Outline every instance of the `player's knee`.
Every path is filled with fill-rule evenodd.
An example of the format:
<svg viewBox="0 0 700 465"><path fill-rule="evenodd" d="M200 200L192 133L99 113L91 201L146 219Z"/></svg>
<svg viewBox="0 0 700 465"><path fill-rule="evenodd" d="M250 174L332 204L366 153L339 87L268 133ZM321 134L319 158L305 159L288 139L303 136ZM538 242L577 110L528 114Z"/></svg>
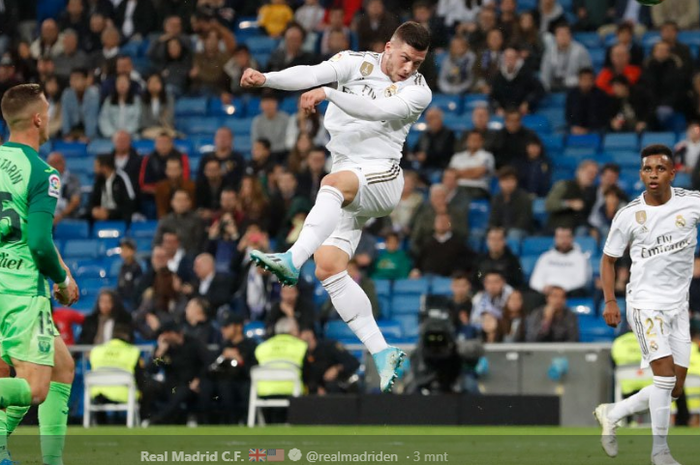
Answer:
<svg viewBox="0 0 700 465"><path fill-rule="evenodd" d="M31 399L31 405L38 405L44 402L48 394L48 390L49 388L48 384L44 385L45 384L38 385L35 383L30 385Z"/></svg>
<svg viewBox="0 0 700 465"><path fill-rule="evenodd" d="M331 277L345 270L338 264L330 260L326 259L320 259L322 260L317 260L315 274L318 280L322 282Z"/></svg>

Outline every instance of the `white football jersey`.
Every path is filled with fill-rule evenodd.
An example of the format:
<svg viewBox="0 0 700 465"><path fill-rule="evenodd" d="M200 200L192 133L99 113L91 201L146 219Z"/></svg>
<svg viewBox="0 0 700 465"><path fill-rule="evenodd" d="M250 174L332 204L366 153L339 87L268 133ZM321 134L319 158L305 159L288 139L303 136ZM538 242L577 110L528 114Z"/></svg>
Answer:
<svg viewBox="0 0 700 465"><path fill-rule="evenodd" d="M350 116L333 103L329 103L324 119L324 124L331 137L327 147L334 157L334 164L345 161L358 164L379 160L400 160L404 143L411 126L420 116L432 98L432 94L421 73L416 73L403 82L393 82L381 69L382 53L345 51L334 55L327 63L331 64L336 72L339 91L378 101L391 98L403 99L410 111L410 116L404 120L386 121L366 121Z"/></svg>
<svg viewBox="0 0 700 465"><path fill-rule="evenodd" d="M632 262L630 282L627 286L627 303L635 308L657 310L674 310L686 304L688 300L688 293L693 271L694 254L697 241L697 225L700 218L700 192L676 188L672 188L672 195L669 201L660 206L647 205L642 194L619 211L614 218L604 249L605 254L612 257L621 257L629 244Z"/></svg>

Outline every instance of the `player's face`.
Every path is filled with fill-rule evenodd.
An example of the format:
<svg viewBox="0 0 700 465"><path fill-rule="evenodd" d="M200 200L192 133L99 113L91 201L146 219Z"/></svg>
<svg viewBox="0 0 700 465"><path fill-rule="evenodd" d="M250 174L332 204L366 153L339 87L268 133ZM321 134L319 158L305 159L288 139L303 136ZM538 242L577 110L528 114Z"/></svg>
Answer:
<svg viewBox="0 0 700 465"><path fill-rule="evenodd" d="M419 51L404 42L399 40L387 42L385 47L386 63L386 71L392 81L397 82L406 80L415 73L426 58L427 51Z"/></svg>
<svg viewBox="0 0 700 465"><path fill-rule="evenodd" d="M659 192L665 192L669 189L671 184L675 177L675 170L672 161L665 155L651 155L642 159L642 166L640 172L640 176L648 192L654 193Z"/></svg>

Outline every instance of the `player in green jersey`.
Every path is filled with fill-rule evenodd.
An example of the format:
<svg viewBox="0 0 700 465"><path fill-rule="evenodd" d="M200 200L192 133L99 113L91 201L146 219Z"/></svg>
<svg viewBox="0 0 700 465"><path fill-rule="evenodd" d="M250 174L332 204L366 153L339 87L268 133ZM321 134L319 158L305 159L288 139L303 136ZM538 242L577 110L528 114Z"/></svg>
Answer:
<svg viewBox="0 0 700 465"><path fill-rule="evenodd" d="M60 177L56 171L39 158L38 147L48 140L49 106L40 86L32 84L14 86L6 92L0 104L4 118L10 129L9 141L0 147L0 356L4 362L14 367L17 377L0 379L0 409L6 409L0 415L0 465L12 464L6 449L8 422L13 429L31 405L39 405L39 416L43 462L48 465L62 465L62 452L65 438L69 396L74 372L73 360L54 326L51 314L48 278L54 282L54 293L60 304L69 305L78 300L78 288L56 250L52 236L53 214L60 191Z"/></svg>

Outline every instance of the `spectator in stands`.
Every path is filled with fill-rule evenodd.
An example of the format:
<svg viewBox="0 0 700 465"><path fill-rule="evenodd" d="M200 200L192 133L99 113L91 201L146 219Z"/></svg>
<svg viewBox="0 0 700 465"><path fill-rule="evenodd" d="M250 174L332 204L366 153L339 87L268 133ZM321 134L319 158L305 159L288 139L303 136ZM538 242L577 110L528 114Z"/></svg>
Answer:
<svg viewBox="0 0 700 465"><path fill-rule="evenodd" d="M300 132L287 158L286 162L287 168L295 174L299 174L304 167L306 166L308 157L313 146L310 135L304 132Z"/></svg>
<svg viewBox="0 0 700 465"><path fill-rule="evenodd" d="M418 250L415 264L416 268L410 276L417 277L424 275L431 275L450 276L456 269L469 273L473 271L475 263L475 253L466 246L465 237L453 234L450 216L447 212L435 214L432 236L424 242Z"/></svg>
<svg viewBox="0 0 700 465"><path fill-rule="evenodd" d="M326 153L324 147L314 147L309 153L306 162L306 168L297 175L298 186L297 188L299 195L311 200L314 200L321 186L322 179L328 174L325 168L326 164Z"/></svg>
<svg viewBox="0 0 700 465"><path fill-rule="evenodd" d="M496 139L493 145L493 152L495 156L495 165L497 169L503 166L515 163L527 159L527 146L532 140L539 141L539 137L532 131L526 128L522 125L522 115L518 109L507 109L504 116L504 125L502 129L498 131Z"/></svg>
<svg viewBox="0 0 700 465"><path fill-rule="evenodd" d="M397 233L391 232L386 235L384 250L380 251L373 265L373 270L371 274L372 279L382 279L395 280L408 278L409 274L412 269L412 261L406 252L401 249L401 241L400 237Z"/></svg>
<svg viewBox="0 0 700 465"><path fill-rule="evenodd" d="M169 231L175 231L187 254L192 255L200 251L203 244L204 226L202 221L193 209L193 202L191 197L189 191L183 188L178 188L173 193L171 204L172 211L159 220L154 240L154 244L159 244L164 237L164 234Z"/></svg>
<svg viewBox="0 0 700 465"><path fill-rule="evenodd" d="M455 142L455 135L453 131L444 125L442 110L436 107L432 107L427 110L425 114L426 124L426 129L421 135L418 141L413 149L414 151L413 157L420 165L422 169L431 172L435 170L441 170L447 167L454 152Z"/></svg>
<svg viewBox="0 0 700 465"><path fill-rule="evenodd" d="M628 22L621 22L617 27L616 36L617 40L616 44L609 46L606 51L606 55L604 65L609 68L612 67L612 50L618 45L622 45L629 54L629 63L634 66L641 67L644 60L644 50L634 39L634 25Z"/></svg>
<svg viewBox="0 0 700 465"><path fill-rule="evenodd" d="M268 230L271 236L277 236L279 233L279 239L284 239L293 227L293 217L297 212L304 211L308 213L311 207L309 199L300 195L297 189L298 184L294 174L288 171L284 171L279 174L277 181L277 192L271 195L269 207L269 214L270 218Z"/></svg>
<svg viewBox="0 0 700 465"><path fill-rule="evenodd" d="M440 50L447 47L449 38L447 29L442 19L435 14L433 3L427 0L420 0L413 3L412 7L413 21L417 22L427 29L430 33L431 39L431 48Z"/></svg>
<svg viewBox="0 0 700 465"><path fill-rule="evenodd" d="M115 167L125 172L128 176L137 195L140 193L139 177L142 161L141 157L131 145L131 137L127 131L117 131L112 138L114 148L111 155L114 160Z"/></svg>
<svg viewBox="0 0 700 465"><path fill-rule="evenodd" d="M545 48L542 36L535 21L533 12L529 11L521 12L519 19L518 25L512 38L511 43L519 46L521 56L525 61L525 65L530 69L535 71L540 69L541 63Z"/></svg>
<svg viewBox="0 0 700 465"><path fill-rule="evenodd" d="M563 288L556 286L552 286L547 293L547 301L546 305L535 310L528 317L526 321L526 342L579 342L578 320L577 315L566 306L566 301L567 293Z"/></svg>
<svg viewBox="0 0 700 465"><path fill-rule="evenodd" d="M167 270L168 262L167 254L163 247L159 246L153 247L146 271L143 273L141 278L136 281L135 298L135 307L141 305L146 290L152 287L157 273L162 270Z"/></svg>
<svg viewBox="0 0 700 465"><path fill-rule="evenodd" d="M578 83L578 73L583 68L588 68L592 66L590 55L584 46L572 39L570 26L565 23L560 23L555 26L554 41L547 45L541 64L540 78L546 90L552 92L564 91L576 87Z"/></svg>
<svg viewBox="0 0 700 465"><path fill-rule="evenodd" d="M15 66L18 76L21 76L21 79L27 82L38 82L37 75L36 77L38 61L35 61L31 56L29 48L29 43L26 41L20 41L16 47ZM2 36L0 33L0 49L2 46ZM2 20L0 17L0 23ZM0 13L1 18L2 13Z"/></svg>
<svg viewBox="0 0 700 465"><path fill-rule="evenodd" d="M489 31L499 28L504 34L504 42L508 42L504 31L499 27L496 9L489 5L485 8L482 8L476 17L476 22L471 24L466 24L462 23L457 29L457 34L467 34L469 39L469 44L472 49L478 52L486 48L486 39Z"/></svg>
<svg viewBox="0 0 700 465"><path fill-rule="evenodd" d="M202 176L197 178L195 200L196 198L196 206L198 213L202 219L208 222L213 217L214 213L220 209L220 202L221 192L225 185L221 167L219 160L215 159L209 159L203 167L204 171Z"/></svg>
<svg viewBox="0 0 700 465"><path fill-rule="evenodd" d="M603 68L598 75L596 79L596 86L607 93L609 95L613 95L612 83L612 79L617 76L624 76L631 85L635 85L639 80L642 74L642 70L639 66L632 64L630 60L631 56L627 46L623 44L617 44L612 47L610 51L610 65Z"/></svg>
<svg viewBox="0 0 700 465"><path fill-rule="evenodd" d="M474 282L480 285L485 276L490 272L498 272L508 284L515 288L519 288L524 284L524 280L522 270L519 259L510 249L506 243L506 231L501 227L490 227L486 235L486 244L487 250L478 257L476 261L476 267L473 279Z"/></svg>
<svg viewBox="0 0 700 465"><path fill-rule="evenodd" d="M19 23L19 11L17 2L10 0L5 2L4 3L5 7L0 13L0 56L4 55L4 53L8 51L11 46L11 40L17 35L17 27Z"/></svg>
<svg viewBox="0 0 700 465"><path fill-rule="evenodd" d="M216 132L214 138L214 150L203 155L199 165L198 179L204 176L204 169L208 161L215 159L219 161L224 179L224 183L228 186L238 188L245 171L245 161L242 155L234 149L234 137L232 131L226 127L220 127Z"/></svg>
<svg viewBox="0 0 700 465"><path fill-rule="evenodd" d="M489 93L488 83L491 82L500 71L500 64L504 42L502 32L498 29L494 29L488 32L486 43L486 48L478 52L474 69L475 83L472 88L482 93Z"/></svg>
<svg viewBox="0 0 700 465"><path fill-rule="evenodd" d="M32 76L33 80L38 84L43 86L50 77L55 76L55 63L53 57L49 56L41 56L36 62L36 72L34 76ZM11 56L8 55L9 62L14 66L15 64Z"/></svg>
<svg viewBox="0 0 700 465"><path fill-rule="evenodd" d="M483 277L483 290L477 293L472 300L472 310L469 321L471 325L480 327L482 323L482 316L486 313L493 313L499 321L503 316L503 310L510 294L513 292L513 288L508 284L500 273L496 271L489 271Z"/></svg>
<svg viewBox="0 0 700 465"><path fill-rule="evenodd" d="M315 314L312 303L307 300L300 297L300 293L298 287L291 287L283 286L280 292L280 300L273 304L265 319L265 328L268 336L273 336L277 322L283 318L290 318L294 320L301 329L312 329L314 324Z"/></svg>
<svg viewBox="0 0 700 465"><path fill-rule="evenodd" d="M651 98L651 104L654 109L657 123L664 127L675 111L682 108L681 100L687 93L687 81L680 58L671 54L669 44L662 41L654 44L651 56L645 63L643 76L645 90Z"/></svg>
<svg viewBox="0 0 700 465"><path fill-rule="evenodd" d="M49 137L52 139L58 136L62 128L61 113L61 94L62 90L57 76L50 76L44 84L44 91L49 107L48 113L49 117L49 126L48 124Z"/></svg>
<svg viewBox="0 0 700 465"><path fill-rule="evenodd" d="M595 202L591 208L591 215L589 218L590 225L594 225L591 221L595 215L599 212L601 207L606 203L605 193L610 187L618 185L620 174L620 169L619 165L612 163L606 163L601 167L598 186L597 186ZM623 195L622 200L624 205L628 199Z"/></svg>
<svg viewBox="0 0 700 465"><path fill-rule="evenodd" d="M141 113L140 103L136 99L134 93L130 88L130 78L126 75L119 75L116 80L115 90L104 103L100 111L99 118L99 126L101 134L105 137L111 138L117 130L125 130L133 135L138 132Z"/></svg>
<svg viewBox="0 0 700 465"><path fill-rule="evenodd" d="M123 325L127 327L130 334L132 333L132 320L131 316L124 307L123 303L115 292L104 288L100 292L91 314L86 317L83 323L81 333L79 339L79 344L96 345L106 343L112 339L112 332L117 325Z"/></svg>
<svg viewBox="0 0 700 465"><path fill-rule="evenodd" d="M346 393L352 383L351 379L361 364L341 343L330 339L318 340L312 327L301 331L300 338L308 344L303 377L310 394L322 395Z"/></svg>
<svg viewBox="0 0 700 465"><path fill-rule="evenodd" d="M608 107L608 113L609 127L612 131L619 132L628 132L632 131L641 132L646 129L652 117L652 108L650 102L650 98L641 86L632 89L626 78L622 76L617 76L611 81L613 86L613 95Z"/></svg>
<svg viewBox="0 0 700 465"><path fill-rule="evenodd" d="M350 37L351 31L344 23L345 12L342 7L331 6L328 10L328 23L324 28L321 36L320 45L320 52L322 56L328 56L331 54L330 37L333 32L337 31L341 31L344 35L348 43L350 43Z"/></svg>
<svg viewBox="0 0 700 465"><path fill-rule="evenodd" d="M111 16L98 12L96 12L88 15L89 19L88 29L86 33L81 37L80 46L89 56L91 64L102 46L102 34L107 26L107 18ZM111 5L109 1L107 3Z"/></svg>
<svg viewBox="0 0 700 465"><path fill-rule="evenodd" d="M0 59L0 100L7 90L19 84L20 84L15 75L14 63L10 57L6 55Z"/></svg>
<svg viewBox="0 0 700 465"><path fill-rule="evenodd" d="M261 182L257 176L245 175L241 183L241 187L239 191L239 199L240 209L244 215L243 222L246 224L253 222L258 222L266 225L269 221L268 213L269 209L269 202L265 193Z"/></svg>
<svg viewBox="0 0 700 465"><path fill-rule="evenodd" d="M306 33L302 27L295 23L291 23L288 27L284 34L284 39L281 47L273 51L268 62L268 71L279 71L291 67L301 65L312 65L317 63L316 57L312 54L303 50L303 45L306 38Z"/></svg>
<svg viewBox="0 0 700 465"><path fill-rule="evenodd" d="M137 284L143 275L143 271L140 264L136 259L136 243L131 238L125 238L120 241L120 255L122 262L119 271L116 292L124 304L126 308L130 310L134 308L137 300L136 292L137 290Z"/></svg>
<svg viewBox="0 0 700 465"><path fill-rule="evenodd" d="M78 34L75 30L70 29L63 31L62 41L63 51L54 57L55 68L55 72L58 77L64 80L68 79L72 70L76 68L86 68L88 65L88 57L86 53L78 48L78 44L79 38Z"/></svg>
<svg viewBox="0 0 700 465"><path fill-rule="evenodd" d="M432 238L434 231L435 217L439 214L448 214L451 220L450 230L459 237L466 238L468 234L468 229L467 212L450 207L447 202L447 189L441 184L433 184L430 188L429 200L421 205L418 209L412 221L410 240L411 253L414 257L418 257L428 241Z"/></svg>
<svg viewBox="0 0 700 465"><path fill-rule="evenodd" d="M64 90L61 99L62 134L65 140L72 141L94 139L97 135L97 125L100 112L100 98L99 91L96 87L89 84L88 73L85 68L74 68L70 74L70 87Z"/></svg>
<svg viewBox="0 0 700 465"><path fill-rule="evenodd" d="M592 68L582 68L579 73L578 87L570 90L567 94L565 113L570 133L576 135L580 135L602 130L607 125L606 116L607 112L606 107L608 100L605 94L600 88L595 86L595 76Z"/></svg>
<svg viewBox="0 0 700 465"><path fill-rule="evenodd" d="M369 50L374 42L380 42L385 43L389 40L399 24L397 17L393 14L386 11L383 0L370 0L365 4L364 13L356 23L356 32L358 36L360 50Z"/></svg>
<svg viewBox="0 0 700 465"><path fill-rule="evenodd" d="M517 10L518 7L517 0L502 0L499 5L498 26L503 32L506 43L514 43L513 38L519 26L519 16Z"/></svg>
<svg viewBox="0 0 700 465"><path fill-rule="evenodd" d="M240 86L240 81L243 73L247 68L259 69L261 68L257 60L252 56L248 47L244 44L240 44L236 46L231 57L224 67L224 72L226 73L230 87L229 91L234 95L239 95L243 93L243 90Z"/></svg>
<svg viewBox="0 0 700 465"><path fill-rule="evenodd" d="M441 92L448 94L459 95L468 92L474 83L474 67L476 60L475 54L469 50L469 44L464 36L459 35L452 38L450 42L449 53L444 57L440 67L440 71L438 84Z"/></svg>
<svg viewBox="0 0 700 465"><path fill-rule="evenodd" d="M543 254L538 258L529 283L531 288L539 293L547 295L552 287L561 287L570 297L583 297L589 294L588 288L591 283L592 273L588 256L575 244L572 229L565 227L558 227L555 231L553 248Z"/></svg>
<svg viewBox="0 0 700 465"><path fill-rule="evenodd" d="M468 211L471 200L471 198L467 192L460 187L459 182L458 170L453 168L448 168L443 171L441 181L446 190L447 196L446 196L448 207L463 211Z"/></svg>
<svg viewBox="0 0 700 465"><path fill-rule="evenodd" d="M539 29L541 33L549 32L555 34L557 26L566 22L565 12L557 0L540 0L538 9L534 11L536 17L536 21L539 25Z"/></svg>
<svg viewBox="0 0 700 465"><path fill-rule="evenodd" d="M483 150L483 138L480 132L476 131L471 131L467 139L465 151L458 152L453 155L449 163L449 167L456 170L458 178L458 183L461 189L472 199L478 199L489 198L490 194L490 185L491 177L494 171L495 161L492 153Z"/></svg>
<svg viewBox="0 0 700 465"><path fill-rule="evenodd" d="M158 381L154 378L150 379L144 390L141 404L145 425L174 423L180 415L183 403L192 406L200 402L199 390L201 381L204 377L211 361L211 357L205 346L195 339L185 334L180 326L172 322L161 325L153 361L147 368L147 372L153 375L160 372L164 374L164 381ZM188 421L193 422L194 418L190 417ZM195 411L202 411L198 407Z"/></svg>
<svg viewBox="0 0 700 465"><path fill-rule="evenodd" d="M157 12L151 0L123 0L117 6L113 17L115 24L120 30L125 41L141 41L147 38L148 35L157 29Z"/></svg>
<svg viewBox="0 0 700 465"><path fill-rule="evenodd" d="M498 343L503 341L504 334L503 333L502 322L495 312L491 311L487 311L481 314L481 320L480 324L481 328L481 341L484 343Z"/></svg>
<svg viewBox="0 0 700 465"><path fill-rule="evenodd" d="M673 21L666 21L660 28L661 41L667 43L670 47L670 53L680 58L683 65L684 70L689 74L693 71L693 56L689 46L681 42L677 38L679 30L678 24ZM696 4L695 8L698 8ZM697 15L695 19L697 21Z"/></svg>
<svg viewBox="0 0 700 465"><path fill-rule="evenodd" d="M50 56L53 58L57 57L63 50L62 37L59 30L58 25L54 19L48 18L41 23L40 34L38 38L31 44L30 50L33 58L37 59L42 56Z"/></svg>
<svg viewBox="0 0 700 465"><path fill-rule="evenodd" d="M216 271L214 257L208 253L201 253L194 259L194 276L190 282L183 284L182 292L189 298L197 297L203 299L206 303L206 312L207 318L211 320L215 319L220 308L230 304L233 296L233 280L230 274Z"/></svg>
<svg viewBox="0 0 700 465"><path fill-rule="evenodd" d="M320 112L309 113L301 108L301 98L298 104L298 111L289 117L286 132L285 141L286 149L292 150L298 138L299 134L306 133L310 138L314 146L325 146L329 141L329 136L323 124L323 117Z"/></svg>
<svg viewBox="0 0 700 465"><path fill-rule="evenodd" d="M510 295L506 301L503 311L503 318L502 322L503 334L503 342L509 343L520 342L524 342L525 338L525 327L526 325L524 313L524 302L522 293L516 289Z"/></svg>
<svg viewBox="0 0 700 465"><path fill-rule="evenodd" d="M53 307L52 316L55 324L64 343L68 346L75 345L74 326L78 327L82 327L86 317L86 315L80 311L67 308L59 308Z"/></svg>
<svg viewBox="0 0 700 465"><path fill-rule="evenodd" d="M272 154L280 154L286 151L285 141L287 128L289 123L289 115L285 112L278 109L279 104L277 98L273 92L267 92L263 94L260 102L261 114L254 117L251 126L251 139L256 142L263 138L269 141Z"/></svg>
<svg viewBox="0 0 700 465"><path fill-rule="evenodd" d="M688 126L686 133L686 138L678 143L674 148L676 158L677 170L687 173L693 173L700 159L700 123L695 122L691 122Z"/></svg>
<svg viewBox="0 0 700 465"><path fill-rule="evenodd" d="M225 212L220 217L213 221L208 230L208 240L205 250L213 256L215 260L216 271L225 272L231 271L232 262L238 259L238 252L237 248L240 235L238 227L238 223L233 213L227 211L222 207ZM237 201L236 192L230 188L226 188L222 193L221 198L222 203L230 202L229 197L232 197L234 202Z"/></svg>
<svg viewBox="0 0 700 465"><path fill-rule="evenodd" d="M677 0L663 4L657 5L651 9L651 14L654 28L661 29L668 23L672 23L676 25L678 29L687 30L698 29L700 26L700 4L692 0Z"/></svg>
<svg viewBox="0 0 700 465"><path fill-rule="evenodd" d="M223 345L221 353L217 359L216 369L210 372L215 384L215 389L220 401L222 422L235 425L246 419L247 415L250 386L250 368L257 364L254 353L257 344L253 339L246 337L244 329L244 317L228 312L221 323L221 333L223 341Z"/></svg>
<svg viewBox="0 0 700 465"><path fill-rule="evenodd" d="M411 223L416 213L423 203L423 197L417 187L419 180L418 174L414 171L405 170L404 173L404 184L401 196L396 207L389 216L392 224L392 229L400 234L409 234L411 229Z"/></svg>
<svg viewBox="0 0 700 465"><path fill-rule="evenodd" d="M696 255L694 259L693 272L690 286L689 291L689 309L692 315L697 315L700 311L700 256Z"/></svg>
<svg viewBox="0 0 700 465"><path fill-rule="evenodd" d="M184 282L190 282L193 278L193 256L201 249L190 246L190 250L194 249L194 252L189 253L187 248L182 245L184 241L182 237L188 238L188 236L182 236L180 231L174 228L170 229L161 228L161 230L156 232L156 236L159 240L158 244L162 245L167 257L167 267L170 272L176 275L177 279L173 281L174 289L176 296L172 298L184 297L181 292L181 284ZM195 229L193 235L197 234ZM185 231L186 235L190 231Z"/></svg>
<svg viewBox="0 0 700 465"><path fill-rule="evenodd" d="M535 76L531 70L524 66L524 60L520 58L518 50L513 47L507 47L503 53L500 71L490 83L491 90L490 97L491 103L495 108L498 115L503 115L506 108L515 107L524 115L535 111L539 102L545 94L541 83Z"/></svg>
<svg viewBox="0 0 700 465"><path fill-rule="evenodd" d="M471 118L472 126L473 126L472 131L477 131L482 134L484 142L484 150L494 153L498 131L489 127L490 117L488 106L484 103L483 105L475 107L472 112ZM464 150L466 147L466 140L469 135L469 131L464 131L460 140L455 146L456 150Z"/></svg>
<svg viewBox="0 0 700 465"><path fill-rule="evenodd" d="M147 51L147 55L156 66L160 67L164 66L167 61L167 52L168 44L171 39L176 39L179 41L184 53L189 55L191 43L187 35L183 33L183 26L182 19L176 15L167 15L163 21L163 33L158 35L157 40L152 40Z"/></svg>
<svg viewBox="0 0 700 465"><path fill-rule="evenodd" d="M166 42L165 56L164 63L161 69L161 73L164 79L167 92L175 97L178 97L184 94L187 88L190 70L192 67L192 57L187 49L185 49L181 41L176 38L171 38Z"/></svg>
<svg viewBox="0 0 700 465"><path fill-rule="evenodd" d="M604 203L592 211L589 222L594 229L591 234L599 240L607 238L612 221L616 214L626 203L626 196L624 192L621 188L614 184L604 190Z"/></svg>
<svg viewBox="0 0 700 465"><path fill-rule="evenodd" d="M287 27L290 22L294 19L294 14L292 10L287 4L286 0L271 0L270 4L264 5L259 9L258 18L258 26L264 29L268 35L275 38L280 37Z"/></svg>
<svg viewBox="0 0 700 465"><path fill-rule="evenodd" d="M209 304L205 299L198 297L190 298L185 308L185 312L183 326L183 330L184 334L198 341L206 347L210 344L214 344L218 345L220 341L220 334L207 316L209 312Z"/></svg>
<svg viewBox="0 0 700 465"><path fill-rule="evenodd" d="M154 73L147 79L146 90L141 99L141 118L139 125L143 137L149 139L155 139L157 135L165 131L169 132L174 136L174 101L173 96L167 93L163 79L160 74Z"/></svg>
<svg viewBox="0 0 700 465"><path fill-rule="evenodd" d="M511 166L504 166L497 173L500 192L494 196L491 202L491 210L489 220L489 227L503 228L507 233L508 239L521 240L533 231L533 221L532 201L528 192L518 187L518 171Z"/></svg>
<svg viewBox="0 0 700 465"><path fill-rule="evenodd" d="M700 121L700 73L696 73L693 77L691 82L692 82L691 90L686 95L685 115L687 121Z"/></svg>
<svg viewBox="0 0 700 465"><path fill-rule="evenodd" d="M326 13L324 7L320 6L318 0L305 0L303 5L296 10L294 14L294 20L298 23L303 26L307 33L313 33L318 30L323 22L323 19Z"/></svg>
<svg viewBox="0 0 700 465"><path fill-rule="evenodd" d="M90 200L90 221L121 220L129 223L136 206L136 195L130 180L126 173L116 168L113 158L109 155L100 155L95 160L95 181Z"/></svg>
<svg viewBox="0 0 700 465"><path fill-rule="evenodd" d="M321 55L322 60L329 60L339 53L346 50L350 50L350 43L345 32L341 29L333 29L328 34L328 55Z"/></svg>
<svg viewBox="0 0 700 465"><path fill-rule="evenodd" d="M139 183L141 188L141 192L151 195L155 195L156 183L167 178L166 171L167 160L170 158L180 158L182 162L183 172L183 179L190 179L190 170L189 159L186 154L182 153L175 148L172 137L167 133L160 133L155 140L155 149L151 154L143 158L139 175Z"/></svg>
<svg viewBox="0 0 700 465"><path fill-rule="evenodd" d="M447 303L447 307L451 321L458 334L461 333L462 326L468 326L472 308L472 297L471 292L472 286L466 273L459 271L452 273L450 287L451 293L448 298Z"/></svg>
<svg viewBox="0 0 700 465"><path fill-rule="evenodd" d="M273 284L269 273L265 273L262 269L255 266L249 258L249 254L253 250L270 251L269 236L257 223L250 223L246 227L237 247L237 254L231 264L233 276L237 279L234 285L235 295L234 309L244 314L247 320L256 321L262 321L270 308Z"/></svg>
<svg viewBox="0 0 700 465"><path fill-rule="evenodd" d="M553 186L546 199L545 208L549 214L548 225L549 230L553 231L559 228L568 228L576 231L576 235L585 235L588 231L587 219L596 200L596 188L594 184L598 173L598 167L596 162L592 160L585 160L577 167L575 179L559 181Z"/></svg>
<svg viewBox="0 0 700 465"><path fill-rule="evenodd" d="M182 190L186 191L191 199L196 199L196 188L195 184L192 180L184 178L184 174L181 157L171 156L166 161L166 165L165 172L166 178L160 181L155 184L155 198L158 220L163 218L172 211L171 204L174 194L178 190Z"/></svg>
<svg viewBox="0 0 700 465"><path fill-rule="evenodd" d="M116 71L116 64L117 58L120 52L120 35L118 30L111 26L106 26L100 34L101 48L93 52L91 59L91 67L102 80L115 75Z"/></svg>
<svg viewBox="0 0 700 465"><path fill-rule="evenodd" d="M211 30L206 37L203 50L195 54L192 68L189 72L190 84L190 91L196 94L202 94L215 96L219 96L228 90L229 86L224 68L229 59L230 55L219 48L220 37L217 30Z"/></svg>
<svg viewBox="0 0 700 465"><path fill-rule="evenodd" d="M53 223L55 225L67 218L74 218L78 216L81 200L81 186L80 179L74 174L67 169L65 159L60 152L53 152L48 155L46 162L53 168L57 170L61 179L61 192L56 204Z"/></svg>

